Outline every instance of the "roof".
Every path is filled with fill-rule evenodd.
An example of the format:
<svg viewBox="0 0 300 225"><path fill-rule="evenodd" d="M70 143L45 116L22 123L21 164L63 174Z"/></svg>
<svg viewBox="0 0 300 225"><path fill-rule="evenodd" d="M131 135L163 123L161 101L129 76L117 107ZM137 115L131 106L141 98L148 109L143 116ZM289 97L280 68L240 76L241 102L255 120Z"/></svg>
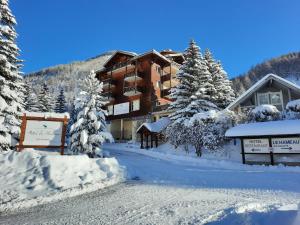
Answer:
<svg viewBox="0 0 300 225"><path fill-rule="evenodd" d="M170 63L170 60L168 59L157 51L153 49L152 50L136 56L130 60L134 60L140 58L141 58L147 55L152 54L156 55L169 63Z"/></svg>
<svg viewBox="0 0 300 225"><path fill-rule="evenodd" d="M135 53L131 52L123 51L117 51L103 64L103 68L99 70L95 71L98 72L105 71L106 69L105 67L116 54L120 53L132 56L134 57L129 60L135 60L143 57L150 54L153 54L157 56L162 59L168 63L171 63L171 61L157 51L153 49L154 50L149 51L139 55Z"/></svg>
<svg viewBox="0 0 300 225"><path fill-rule="evenodd" d="M104 68L116 54L121 54L119 53L126 55L133 56L131 57L137 56L137 54L133 52L125 51L117 50L119 51L116 51L113 55L112 53L111 57L107 59L107 60L103 65Z"/></svg>
<svg viewBox="0 0 300 225"><path fill-rule="evenodd" d="M259 122L255 123L241 124L226 131L225 136L228 137L253 137L258 136L256 137L263 136L275 136L296 135L300 135L300 120L281 120L279 121Z"/></svg>
<svg viewBox="0 0 300 225"><path fill-rule="evenodd" d="M167 117L163 117L161 118L155 122L151 123L143 123L137 130L137 134L142 128L143 127L144 127L149 131L153 133L159 133L165 129L171 122L171 120Z"/></svg>
<svg viewBox="0 0 300 225"><path fill-rule="evenodd" d="M283 78L277 75L273 74L268 74L265 76L257 82L254 85L241 95L226 108L226 109L231 110L235 107L241 102L246 99L246 98L257 90L265 84L270 80L275 80L284 85L290 88L300 92L300 87L294 83Z"/></svg>

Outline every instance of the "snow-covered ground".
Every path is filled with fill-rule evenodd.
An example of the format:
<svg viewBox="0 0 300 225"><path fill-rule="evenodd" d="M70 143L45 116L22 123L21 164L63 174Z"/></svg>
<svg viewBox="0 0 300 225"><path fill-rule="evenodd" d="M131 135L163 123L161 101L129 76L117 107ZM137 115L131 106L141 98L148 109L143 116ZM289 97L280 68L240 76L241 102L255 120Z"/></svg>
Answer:
<svg viewBox="0 0 300 225"><path fill-rule="evenodd" d="M112 144L104 146L122 165L126 167L129 181L98 191L37 207L22 210L15 214L3 214L0 219L0 224L131 224L207 224L214 225L218 224L243 225L255 224L264 225L300 225L299 205L300 201L300 168L278 166L272 167L243 165L239 162L210 159L199 159L178 154L165 153L136 149L134 145L118 144Z"/></svg>
<svg viewBox="0 0 300 225"><path fill-rule="evenodd" d="M3 152L0 155L0 211L11 210L22 207L27 207L80 194L92 191L115 184L124 180L124 172L115 158L91 159L84 155L78 155L74 156L68 155L61 156L58 152L41 151L30 149L26 149L20 153L15 151Z"/></svg>

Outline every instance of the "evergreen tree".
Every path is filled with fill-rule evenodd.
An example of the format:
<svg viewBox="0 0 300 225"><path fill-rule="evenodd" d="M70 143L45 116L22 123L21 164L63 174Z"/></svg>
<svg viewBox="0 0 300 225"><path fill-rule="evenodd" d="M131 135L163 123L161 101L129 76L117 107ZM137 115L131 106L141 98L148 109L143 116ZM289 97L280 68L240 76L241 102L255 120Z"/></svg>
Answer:
<svg viewBox="0 0 300 225"><path fill-rule="evenodd" d="M35 93L32 89L30 85L26 84L25 83L27 92L25 95L25 100L24 98L25 106L25 110L29 112L39 112L39 108L37 95Z"/></svg>
<svg viewBox="0 0 300 225"><path fill-rule="evenodd" d="M17 57L19 56L19 49L16 44L16 40L17 34L15 30L16 21L10 9L9 10L8 0L0 0L0 151L12 149L18 138L20 130L20 121L17 115L25 109L23 109L24 93L24 85L22 77L19 71L21 66L20 61Z"/></svg>
<svg viewBox="0 0 300 225"><path fill-rule="evenodd" d="M170 105L169 110L176 111L170 115L170 119L174 121L178 119L182 120L188 118L192 116L190 111L186 110L189 104L199 97L195 97L197 92L200 91L205 94L205 98L210 99L209 95L213 88L211 79L210 74L207 69L206 65L201 54L200 49L196 44L194 40L189 43L189 47L185 50L184 54L185 60L179 71L176 76L179 82L177 86L171 89L171 98L175 100ZM194 99L191 97L194 96Z"/></svg>
<svg viewBox="0 0 300 225"><path fill-rule="evenodd" d="M58 113L62 113L66 112L66 103L64 93L63 87L62 89L61 87L59 95L57 97L55 105L55 112Z"/></svg>
<svg viewBox="0 0 300 225"><path fill-rule="evenodd" d="M75 101L75 110L78 110L77 117L75 123L72 125L70 133L71 133L71 151L76 154L81 153L87 153L91 156L99 155L102 156L101 145L107 140L112 140L111 134L106 131L106 124L105 119L106 111L102 109L107 102L101 94L103 85L98 81L94 72L92 71L88 77L87 75L84 81L83 80L82 90L79 94L78 98Z"/></svg>
<svg viewBox="0 0 300 225"><path fill-rule="evenodd" d="M53 107L52 100L51 96L50 96L48 87L45 82L42 87L38 96L39 103L38 101L39 111L42 112L51 112L53 111Z"/></svg>
<svg viewBox="0 0 300 225"><path fill-rule="evenodd" d="M229 80L227 74L224 70L220 62L216 62L212 55L212 54L208 48L205 52L205 59L208 69L211 74L214 88L215 91L214 96L211 101L216 104L219 108L223 109L227 107L235 98L235 95L233 90L231 81Z"/></svg>

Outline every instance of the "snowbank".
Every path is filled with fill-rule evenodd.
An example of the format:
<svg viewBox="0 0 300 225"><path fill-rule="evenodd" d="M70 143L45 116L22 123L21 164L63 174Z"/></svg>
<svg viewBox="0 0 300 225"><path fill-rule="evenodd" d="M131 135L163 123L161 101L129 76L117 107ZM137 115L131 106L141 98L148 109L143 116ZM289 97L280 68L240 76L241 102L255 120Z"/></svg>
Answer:
<svg viewBox="0 0 300 225"><path fill-rule="evenodd" d="M0 163L1 167L0 174L0 211L22 207L31 206L41 203L72 196L99 189L123 181L124 177L124 172L115 158L107 158L89 159L86 155L66 156L54 155L42 153L31 149L27 149L20 153L14 151L4 152L0 154Z"/></svg>
<svg viewBox="0 0 300 225"><path fill-rule="evenodd" d="M228 170L245 171L252 170L250 171L279 172L289 172L300 173L300 166L295 166L291 167L280 164L275 166L255 165L243 165L240 152L240 142L236 145L228 144L222 147L225 149L213 151L204 151L202 157L197 157L194 151L187 154L183 149L175 149L172 145L168 143L161 145L157 148L147 149L140 149L138 145L127 143L110 144L106 144L103 146L105 150L122 150L136 153L148 156L162 160L169 161L176 164L186 164L195 166L199 166L207 168L214 168Z"/></svg>

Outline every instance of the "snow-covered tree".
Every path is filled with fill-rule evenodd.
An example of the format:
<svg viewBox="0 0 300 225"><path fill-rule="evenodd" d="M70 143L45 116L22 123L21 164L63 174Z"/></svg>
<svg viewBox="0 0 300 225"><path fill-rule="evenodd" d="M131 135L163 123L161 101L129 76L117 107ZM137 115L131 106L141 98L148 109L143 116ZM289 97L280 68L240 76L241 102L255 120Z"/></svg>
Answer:
<svg viewBox="0 0 300 225"><path fill-rule="evenodd" d="M10 9L9 10L8 0L0 0L0 150L8 150L13 148L18 138L20 130L20 121L17 115L25 109L23 109L24 93L24 85L22 77L19 70L21 66L18 58L19 54L19 49L16 44L16 40L17 34L15 30L16 21Z"/></svg>
<svg viewBox="0 0 300 225"><path fill-rule="evenodd" d="M190 112L186 111L186 107L192 102L191 96L195 95L195 94L199 89L199 85L200 77L203 75L204 77L209 76L208 70L202 69L205 67L200 50L200 48L196 44L194 40L189 43L189 47L185 50L184 54L185 60L176 76L179 82L176 86L171 89L171 98L175 100L170 104L169 110L176 111L170 115L170 119L174 121L178 119L182 119L190 117ZM207 84L201 84L204 86ZM203 74L203 70L204 70L204 75Z"/></svg>
<svg viewBox="0 0 300 225"><path fill-rule="evenodd" d="M75 123L71 127L71 151L76 154L81 153L86 153L92 156L98 155L102 156L101 146L106 140L112 141L112 135L106 131L106 124L105 119L106 111L102 109L106 103L105 98L101 95L103 84L98 81L94 72L92 71L89 76L84 79L81 92L75 101L75 110L78 110L77 117Z"/></svg>
<svg viewBox="0 0 300 225"><path fill-rule="evenodd" d="M261 122L278 120L281 118L281 114L277 108L273 105L263 104L265 105L262 105L258 106L251 111L250 112L248 116L250 122Z"/></svg>
<svg viewBox="0 0 300 225"><path fill-rule="evenodd" d="M63 113L67 111L66 108L66 102L64 93L64 89L62 88L61 87L59 95L57 97L55 104L55 110L53 110L57 113Z"/></svg>
<svg viewBox="0 0 300 225"><path fill-rule="evenodd" d="M39 110L38 99L36 94L33 90L30 85L26 84L26 91L24 103L25 103L25 110L29 112L38 112Z"/></svg>
<svg viewBox="0 0 300 225"><path fill-rule="evenodd" d="M206 64L211 75L212 79L212 83L214 87L214 91L212 99L212 102L216 104L219 108L223 109L227 107L235 98L235 94L233 89L232 88L232 84L222 66L220 62L215 62L217 61L213 58L212 54L209 49L206 49L204 57L205 57Z"/></svg>
<svg viewBox="0 0 300 225"><path fill-rule="evenodd" d="M210 110L210 111L199 113L194 115L190 120L187 126L188 126L189 140L190 144L194 146L196 151L197 156L201 156L203 149L214 150L221 146L225 141L225 132L231 127L233 122L235 119L234 113L230 111L220 111Z"/></svg>
<svg viewBox="0 0 300 225"><path fill-rule="evenodd" d="M38 99L39 111L42 112L52 112L53 110L53 101L51 95L50 95L48 87L46 83L45 82L42 86L40 91L38 95Z"/></svg>

